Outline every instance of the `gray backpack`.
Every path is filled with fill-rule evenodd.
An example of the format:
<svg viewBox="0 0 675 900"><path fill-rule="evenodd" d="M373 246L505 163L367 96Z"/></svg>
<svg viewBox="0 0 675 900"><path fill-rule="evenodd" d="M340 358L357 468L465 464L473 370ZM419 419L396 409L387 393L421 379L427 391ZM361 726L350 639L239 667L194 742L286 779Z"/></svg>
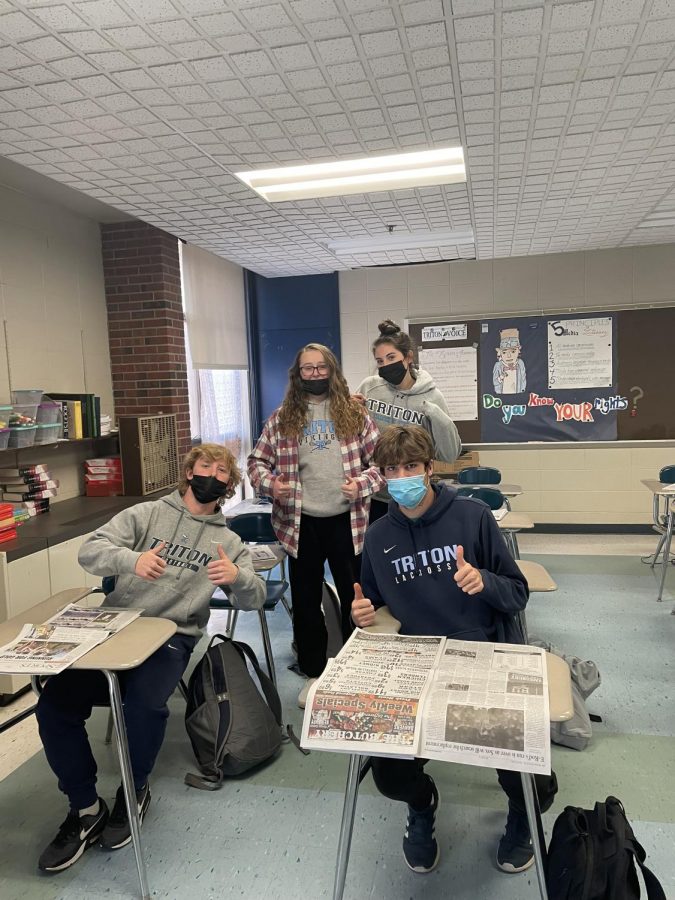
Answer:
<svg viewBox="0 0 675 900"><path fill-rule="evenodd" d="M530 640L531 644L541 647L565 660L570 668L574 715L569 721L551 723L551 742L578 750L584 750L592 737L592 721L603 721L600 717L589 714L585 702L586 698L597 688L601 681L601 677L595 662L567 655L546 641Z"/></svg>
<svg viewBox="0 0 675 900"><path fill-rule="evenodd" d="M189 773L185 775L185 784L205 790L217 790L221 785L224 777L238 775L272 757L278 750L282 742L281 702L274 684L261 669L254 653L248 645L214 634L204 655L193 671L188 683L185 724L202 776ZM247 658L260 684L259 690L249 671Z"/></svg>

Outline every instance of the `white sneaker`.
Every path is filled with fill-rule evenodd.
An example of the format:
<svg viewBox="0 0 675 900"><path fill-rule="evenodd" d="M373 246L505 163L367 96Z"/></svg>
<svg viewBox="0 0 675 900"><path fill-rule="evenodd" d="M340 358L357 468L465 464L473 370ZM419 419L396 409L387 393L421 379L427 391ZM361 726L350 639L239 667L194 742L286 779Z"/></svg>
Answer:
<svg viewBox="0 0 675 900"><path fill-rule="evenodd" d="M303 687L300 692L298 696L298 704L299 708L304 709L306 705L308 694L311 688L318 679L316 678L307 678Z"/></svg>

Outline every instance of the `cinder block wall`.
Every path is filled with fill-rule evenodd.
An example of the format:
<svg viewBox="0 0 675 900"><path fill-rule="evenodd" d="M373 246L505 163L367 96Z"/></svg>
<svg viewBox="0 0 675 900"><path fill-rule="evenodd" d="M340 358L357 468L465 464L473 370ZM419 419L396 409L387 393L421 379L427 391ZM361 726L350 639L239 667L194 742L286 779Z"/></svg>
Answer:
<svg viewBox="0 0 675 900"><path fill-rule="evenodd" d="M363 378L375 371L370 346L377 333L377 323L391 317L403 327L406 317L479 318L484 315L535 314L551 311L587 310L675 305L675 244L478 261L461 261L404 267L388 267L343 271L339 275L342 359L346 377L354 390ZM521 483L526 492L514 501L513 508L528 512L537 522L577 524L639 524L651 522L652 497L639 479L656 477L661 466L675 462L675 440L659 445L640 444L631 446L608 442L599 448L552 445L517 445L496 450L480 450L481 463L500 467L505 482Z"/></svg>

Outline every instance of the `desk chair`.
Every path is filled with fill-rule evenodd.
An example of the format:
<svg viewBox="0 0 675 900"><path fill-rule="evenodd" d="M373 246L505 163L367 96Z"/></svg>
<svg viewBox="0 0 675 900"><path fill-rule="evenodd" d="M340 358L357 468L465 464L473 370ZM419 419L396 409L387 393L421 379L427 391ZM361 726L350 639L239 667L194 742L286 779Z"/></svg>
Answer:
<svg viewBox="0 0 675 900"><path fill-rule="evenodd" d="M338 844L333 894L333 900L342 900L343 896L350 853L359 785L370 768L370 758L357 754L350 755ZM574 708L569 665L561 658L546 651L549 700L549 716L551 722L567 721L574 716ZM534 775L521 773L525 805L531 832L535 862L535 869L540 896L544 900L548 897L545 878L547 852L541 815L534 785ZM366 627L364 631L395 634L399 632L401 623L392 616L385 605L376 611L374 625Z"/></svg>
<svg viewBox="0 0 675 900"><path fill-rule="evenodd" d="M658 598L661 601L667 568L670 560L670 548L673 526L672 522L675 511L672 505L675 501L675 497L664 496L663 505L659 495L654 494L653 501L653 528L661 536L651 562L650 567L652 571L663 549L663 567ZM667 465L660 470L658 480L662 484L675 484L675 465Z"/></svg>
<svg viewBox="0 0 675 900"><path fill-rule="evenodd" d="M459 471L457 478L458 483L463 485L492 484L499 484L501 481L501 472L497 468L480 466L468 467Z"/></svg>
<svg viewBox="0 0 675 900"><path fill-rule="evenodd" d="M264 563L256 563L255 568L258 573L267 571L266 584L266 599L262 609L258 610L267 669L271 679L276 687L276 676L267 621L266 612L273 611L280 601L291 618L292 612L285 595L289 588L285 575L285 555L281 555L274 562ZM280 544L272 528L270 514L254 512L240 515L230 521L228 527L246 543L257 544ZM225 610L228 614L225 632L227 637L233 637L239 612L232 604L226 593L219 588L215 591L210 604L211 609ZM277 565L281 566L282 576L281 580L271 579L271 572Z"/></svg>
<svg viewBox="0 0 675 900"><path fill-rule="evenodd" d="M499 521L500 530L504 535L514 558L518 560L520 556L516 534L523 527L532 527L532 522L527 525L516 518L518 514L512 514L509 502L497 487L491 488L465 486L458 488L458 494L465 496L470 496L485 502L493 512L505 508L509 511L507 516Z"/></svg>

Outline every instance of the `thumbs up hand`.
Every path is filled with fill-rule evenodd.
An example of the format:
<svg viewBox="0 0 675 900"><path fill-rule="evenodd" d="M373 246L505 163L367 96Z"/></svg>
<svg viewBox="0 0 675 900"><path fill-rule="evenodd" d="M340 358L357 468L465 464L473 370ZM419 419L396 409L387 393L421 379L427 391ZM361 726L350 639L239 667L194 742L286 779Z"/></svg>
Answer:
<svg viewBox="0 0 675 900"><path fill-rule="evenodd" d="M207 572L209 580L216 585L231 585L236 579L239 573L239 567L231 561L223 549L222 545L218 544L217 551L218 555L218 559L211 560L207 565Z"/></svg>
<svg viewBox="0 0 675 900"><path fill-rule="evenodd" d="M470 595L479 593L483 590L484 585L480 570L473 566L465 560L463 546L458 545L456 558L457 570L454 576L455 581L462 591Z"/></svg>
<svg viewBox="0 0 675 900"><path fill-rule="evenodd" d="M279 474L275 476L272 487L274 499L278 501L286 501L290 496L292 489L288 481L288 476L285 474Z"/></svg>
<svg viewBox="0 0 675 900"><path fill-rule="evenodd" d="M353 502L358 499L359 487L358 483L353 477L347 477L345 481L341 486L342 495L351 502Z"/></svg>
<svg viewBox="0 0 675 900"><path fill-rule="evenodd" d="M351 611L352 618L355 624L359 627L364 628L373 624L375 620L375 609L370 600L364 597L360 583L354 583L354 600L352 604Z"/></svg>
<svg viewBox="0 0 675 900"><path fill-rule="evenodd" d="M139 577L149 581L157 580L163 573L166 568L167 563L160 555L166 545L163 541L153 548L140 554L136 562L135 569L135 574Z"/></svg>

